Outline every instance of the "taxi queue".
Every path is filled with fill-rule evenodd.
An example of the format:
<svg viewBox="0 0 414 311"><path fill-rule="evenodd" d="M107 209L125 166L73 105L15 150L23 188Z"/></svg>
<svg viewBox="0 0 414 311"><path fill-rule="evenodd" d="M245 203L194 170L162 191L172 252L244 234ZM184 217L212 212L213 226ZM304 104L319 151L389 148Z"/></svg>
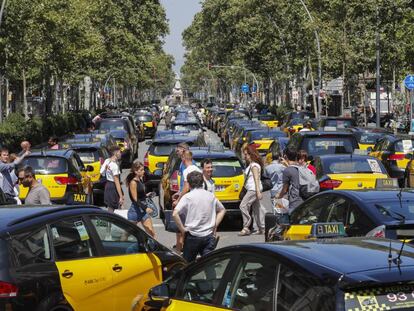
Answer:
<svg viewBox="0 0 414 311"><path fill-rule="evenodd" d="M154 310L388 310L414 307L413 267L414 249L410 244L414 226L413 218L414 194L398 187L409 183L412 143L408 136L397 136L385 131L356 128L344 118L316 121L309 112L290 113L281 122L271 115L251 115L247 109L203 109L204 118L200 120L190 107L172 107L175 119L167 130L156 130L159 119L159 107L154 107L129 113L107 113L98 117L96 129L88 133L76 134L61 142L59 150L34 150L24 164L34 167L36 175L49 190L55 207L1 208L0 248L5 264L0 275L0 309L11 310L60 310L131 310ZM142 230L116 215L85 205L102 204L104 182L99 174L100 166L108 155L108 147L115 143L122 148L122 166L127 168L137 156L138 143L146 137L150 137L144 161L147 185L159 193L161 218L172 208L171 196L177 192L181 177L177 172L180 160L175 156L174 147L181 142L189 144L196 163L207 157L213 160L217 196L231 212L226 215L238 217L239 193L244 184L243 163L239 153L245 144L253 144L268 162L272 149L281 152L289 145L306 150L315 166L322 191L302 204L291 216L291 223L284 232L284 242L233 246L215 251L199 261L187 265L182 258L150 237ZM204 140L204 125L215 130L230 149L209 145ZM311 124L311 130L302 133L300 125ZM373 189L382 184L383 190ZM24 201L25 191L20 197Z"/></svg>

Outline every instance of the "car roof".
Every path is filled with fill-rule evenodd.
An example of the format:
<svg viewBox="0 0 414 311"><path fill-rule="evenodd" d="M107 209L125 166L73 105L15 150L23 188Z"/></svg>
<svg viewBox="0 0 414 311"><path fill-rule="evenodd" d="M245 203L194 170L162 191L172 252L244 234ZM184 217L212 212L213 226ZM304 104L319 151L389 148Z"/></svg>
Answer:
<svg viewBox="0 0 414 311"><path fill-rule="evenodd" d="M154 139L152 143L176 143L192 141L196 141L198 138L197 136L193 135L169 135L160 137Z"/></svg>
<svg viewBox="0 0 414 311"><path fill-rule="evenodd" d="M53 156L58 157L69 158L75 151L71 149L55 149L57 150L51 149L43 149L39 150L33 150L30 155L26 156L29 157L48 156Z"/></svg>
<svg viewBox="0 0 414 311"><path fill-rule="evenodd" d="M322 192L325 194L332 193L337 195L340 194L344 195L362 203L373 202L383 202L391 200L399 200L398 196L400 192L400 189L364 189L362 190L338 190L328 191ZM408 189L401 189L401 195L403 200L414 200L414 190Z"/></svg>
<svg viewBox="0 0 414 311"><path fill-rule="evenodd" d="M348 159L376 159L377 161L377 158L370 156L366 155L350 154L328 154L326 155L322 155L314 157L316 158L320 158L322 161L332 159L338 160L345 159L345 158Z"/></svg>
<svg viewBox="0 0 414 311"><path fill-rule="evenodd" d="M189 149L192 153L194 159L203 158L217 159L232 158L237 158L237 156L234 151L229 150L225 150L219 151L220 150L215 150L209 147L190 147L190 149Z"/></svg>
<svg viewBox="0 0 414 311"><path fill-rule="evenodd" d="M71 146L69 147L73 149L77 149L98 148L103 148L103 145L101 141L97 142L93 141L88 142L86 141L78 141L80 142L75 141L75 142L69 143L67 144Z"/></svg>
<svg viewBox="0 0 414 311"><path fill-rule="evenodd" d="M327 277L329 274L336 279L346 274L348 282L357 283L363 281L367 281L362 272L372 272L372 270L385 269L388 271L389 267L388 259L390 241L386 239L381 239L362 237L356 237L354 238L322 239L310 240L297 240L267 243L257 243L242 245L230 246L217 251L221 253L226 251L239 252L243 250L252 250L261 254L270 253L284 257L286 261L293 263L323 278ZM405 244L401 259L401 268L414 266L414 247L410 245ZM402 242L396 240L391 242L392 253L397 255L400 250ZM392 264L392 267L398 272L396 264Z"/></svg>
<svg viewBox="0 0 414 311"><path fill-rule="evenodd" d="M10 206L0 207L0 234L4 234L16 228L20 228L22 224L23 225L30 225L30 222L36 222L41 217L54 217L57 213L61 213L77 215L84 213L97 212L104 211L98 207L92 206L68 205L42 206L36 205L30 206L12 205Z"/></svg>
<svg viewBox="0 0 414 311"><path fill-rule="evenodd" d="M175 120L171 123L175 125L178 124L197 124L198 126L199 122L197 120L193 119L187 120L189 119L179 119L177 120L177 119Z"/></svg>
<svg viewBox="0 0 414 311"><path fill-rule="evenodd" d="M350 132L344 131L301 131L303 132L298 132L294 134L308 137L327 136L354 136L354 134Z"/></svg>

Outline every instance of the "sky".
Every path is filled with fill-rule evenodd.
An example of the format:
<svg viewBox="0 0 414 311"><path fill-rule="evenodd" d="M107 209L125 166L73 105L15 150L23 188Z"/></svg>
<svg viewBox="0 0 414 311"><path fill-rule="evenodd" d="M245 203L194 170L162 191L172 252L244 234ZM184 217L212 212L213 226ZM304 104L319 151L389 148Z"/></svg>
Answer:
<svg viewBox="0 0 414 311"><path fill-rule="evenodd" d="M173 55L176 63L174 67L175 72L179 73L180 69L184 62L184 48L182 44L182 33L191 23L195 14L196 13L201 10L201 5L198 0L161 0L161 4L166 8L167 19L169 20L170 34L165 39L165 51L169 54Z"/></svg>

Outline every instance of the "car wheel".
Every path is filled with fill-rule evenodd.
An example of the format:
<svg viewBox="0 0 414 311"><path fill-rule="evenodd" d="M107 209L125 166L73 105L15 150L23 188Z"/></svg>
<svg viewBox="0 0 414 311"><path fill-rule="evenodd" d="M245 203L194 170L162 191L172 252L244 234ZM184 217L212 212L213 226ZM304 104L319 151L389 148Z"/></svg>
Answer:
<svg viewBox="0 0 414 311"><path fill-rule="evenodd" d="M63 295L59 293L54 293L56 294L53 294L41 301L36 309L36 311L73 311L73 308L71 307L63 296Z"/></svg>

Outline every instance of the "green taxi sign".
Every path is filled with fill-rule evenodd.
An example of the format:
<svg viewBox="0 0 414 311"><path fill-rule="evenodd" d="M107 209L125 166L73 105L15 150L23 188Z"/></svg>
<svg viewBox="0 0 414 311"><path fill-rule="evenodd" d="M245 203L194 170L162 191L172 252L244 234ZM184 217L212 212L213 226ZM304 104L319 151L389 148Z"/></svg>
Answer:
<svg viewBox="0 0 414 311"><path fill-rule="evenodd" d="M336 222L334 223L318 223L312 224L310 237L317 238L327 238L342 237L346 236L344 225L343 223Z"/></svg>
<svg viewBox="0 0 414 311"><path fill-rule="evenodd" d="M382 179L376 179L376 183L375 188L378 189L397 189L399 188L398 179L394 178L384 178Z"/></svg>

